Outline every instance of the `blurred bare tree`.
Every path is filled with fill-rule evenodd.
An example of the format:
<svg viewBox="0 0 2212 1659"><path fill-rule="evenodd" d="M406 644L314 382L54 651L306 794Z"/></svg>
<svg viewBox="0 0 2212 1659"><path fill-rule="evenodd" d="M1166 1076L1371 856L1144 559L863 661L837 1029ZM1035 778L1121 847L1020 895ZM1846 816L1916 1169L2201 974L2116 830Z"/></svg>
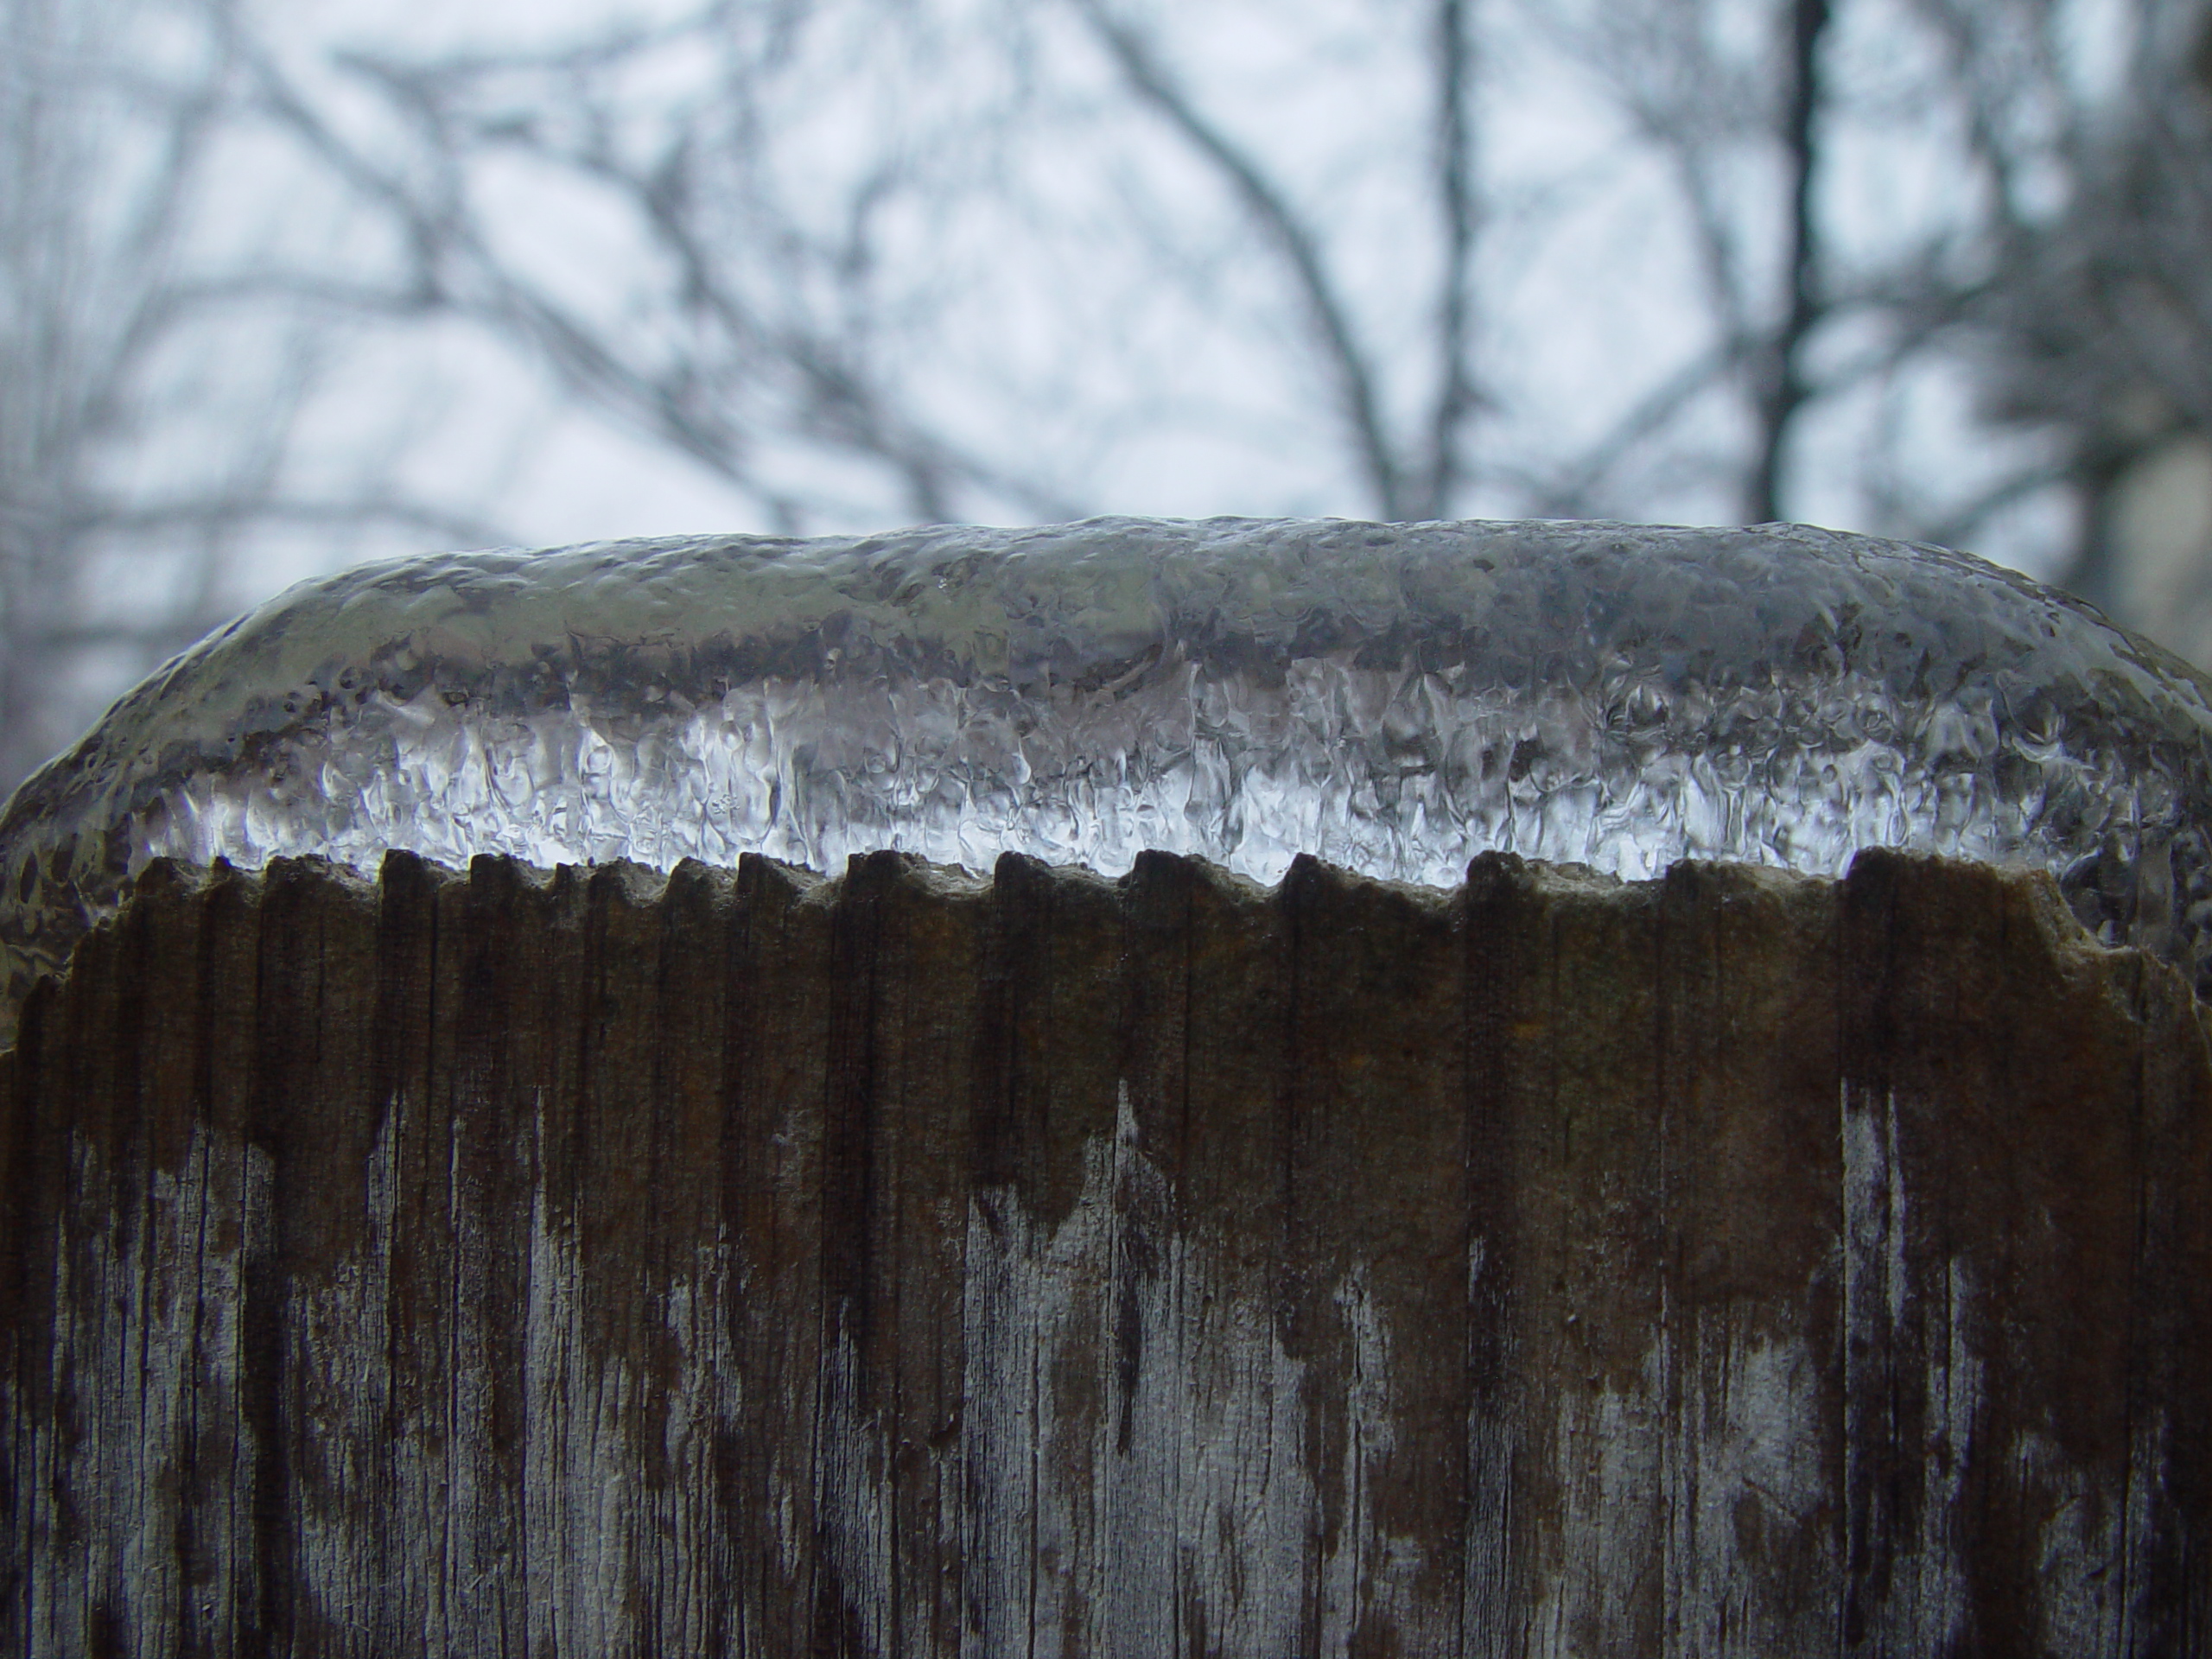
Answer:
<svg viewBox="0 0 2212 1659"><path fill-rule="evenodd" d="M1816 397L1805 348L1826 315L1812 181L1825 3L1801 0L1731 49L1715 37L1711 0L1630 0L1584 15L1538 5L1490 30L1509 61L1489 72L1471 0L1177 9L1128 0L913 5L862 0L807 6L724 1L659 28L630 26L536 52L347 53L338 67L403 121L410 143L351 137L301 75L257 58L267 106L401 232L374 310L462 315L528 347L581 399L728 480L781 528L901 519L1058 518L1141 499L1163 474L1202 480L1191 509L1358 512L1402 519L1471 512L1772 518L1783 512L1792 424ZM1629 122L1625 140L1530 175L1485 164L1484 137L1559 100L1500 96L1547 48L1553 80L1578 58ZM1595 268L1573 196L1619 194L1649 156L1676 196L1665 251L1623 247L1620 269ZM1591 307L1634 319L1573 386L1529 337L1582 328ZM1669 303L1667 258L1704 280Z"/></svg>
<svg viewBox="0 0 2212 1659"><path fill-rule="evenodd" d="M1732 58L1716 35L1713 0L1626 0L1574 25L1574 43L1599 64L1650 143L1671 154L1706 247L1709 309L1723 337L1748 344L1732 357L1760 410L1745 516L1767 518L1787 510L1789 426L1813 403L1846 399L1929 365L1955 369L1972 390L1981 434L2026 440L1985 450L1969 488L1933 492L1880 453L1881 421L1856 461L1859 526L1952 544L1974 544L2023 499L2063 494L2074 521L2051 573L2133 626L2212 667L2212 41L2203 0L2125 0L2097 9L2066 0L1914 0L1884 17L1864 0L1787 0L1771 72ZM1780 327L1759 330L1757 288L1738 277L1771 230L1727 181L1748 132L1754 143L1778 138L1788 182L1781 302L1764 301ZM1853 172L1897 223L1885 232L1847 223ZM1870 168L1871 134L1921 135L1915 151ZM1942 175L1935 211L1914 208L1924 185L1907 162ZM1884 27L1858 41L1835 36L1872 12ZM1819 191L1831 173L1846 175L1846 190Z"/></svg>
<svg viewBox="0 0 2212 1659"><path fill-rule="evenodd" d="M1981 184L1981 260L1962 273L1929 262L1917 288L1898 293L1900 309L1956 333L1978 361L1993 415L2054 430L2053 463L2076 492L2081 531L2068 582L2122 620L2212 667L2212 34L2202 0L2133 0L2107 84L2086 103L2068 12L2050 0L1923 0L1952 44Z"/></svg>
<svg viewBox="0 0 2212 1659"><path fill-rule="evenodd" d="M406 120L411 146L359 143L268 57L257 59L268 108L403 233L375 309L391 316L435 308L483 324L534 351L572 394L727 480L779 527L917 518L1069 517L1117 499L1117 471L1177 448L1280 448L1284 430L1325 425L1329 476L1299 485L1280 464L1251 506L1318 507L1348 477L1359 505L1389 518L1443 515L1463 497L1475 390L1472 50L1464 0L1427 5L1405 42L1414 111L1387 144L1396 221L1389 268L1347 276L1341 206L1295 189L1264 143L1210 107L1152 29L1096 0L1062 8L858 4L721 4L664 29L626 27L554 50L418 59L355 52L342 65ZM597 259L545 258L544 227L568 215L588 228ZM1332 59L1306 62L1306 79L1327 80Z"/></svg>
<svg viewBox="0 0 2212 1659"><path fill-rule="evenodd" d="M240 298L236 273L247 260L220 246L207 211L238 89L221 29L199 8L141 0L0 0L7 49L0 58L0 789L9 786L68 740L117 689L233 612L255 535L276 524L317 528L396 518L441 536L469 531L468 519L413 508L359 466L354 488L305 491L287 466L321 347L320 321Z"/></svg>
<svg viewBox="0 0 2212 1659"><path fill-rule="evenodd" d="M374 309L463 316L527 348L577 397L738 487L773 524L1047 517L1159 498L1158 480L1179 476L1198 509L1821 518L2051 562L2020 512L2083 482L2080 410L2018 390L2041 295L2094 211L2145 226L2165 209L2106 190L2118 111L2136 107L2137 82L2082 83L2075 0L1488 0L1170 7L1144 0L721 2L533 50L350 51L328 82L255 58L266 106L397 232ZM1928 442L1930 405L1980 396L1982 442ZM354 131L334 115L336 79L376 92L388 122ZM2124 0L2145 19L2175 0ZM2054 188L2085 207L2053 216Z"/></svg>

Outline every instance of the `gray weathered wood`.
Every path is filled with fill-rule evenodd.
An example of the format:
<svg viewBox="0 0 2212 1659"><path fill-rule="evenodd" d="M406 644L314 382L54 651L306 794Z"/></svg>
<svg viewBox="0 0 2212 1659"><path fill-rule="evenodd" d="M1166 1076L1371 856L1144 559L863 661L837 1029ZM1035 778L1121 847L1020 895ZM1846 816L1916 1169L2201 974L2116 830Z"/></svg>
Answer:
<svg viewBox="0 0 2212 1659"><path fill-rule="evenodd" d="M1486 856L1457 893L1395 889L1302 862L1274 893L1166 855L1114 883L1009 857L987 883L880 855L830 882L779 867L538 873L487 858L461 877L395 855L373 887L305 863L196 878L164 868L31 1006L0 1074L1 1649L25 1654L1712 1655L2191 1654L2212 1651L2212 1073L2202 1011L2164 967L2088 944L2039 880L1872 853L1841 884L1711 865L1630 887Z"/></svg>

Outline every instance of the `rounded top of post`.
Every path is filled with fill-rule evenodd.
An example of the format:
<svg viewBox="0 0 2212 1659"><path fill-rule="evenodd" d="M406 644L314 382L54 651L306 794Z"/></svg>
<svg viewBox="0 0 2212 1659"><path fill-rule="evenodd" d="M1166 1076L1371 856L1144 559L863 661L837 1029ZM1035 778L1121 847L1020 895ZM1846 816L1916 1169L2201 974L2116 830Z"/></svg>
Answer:
<svg viewBox="0 0 2212 1659"><path fill-rule="evenodd" d="M299 586L183 653L120 701L92 734L21 788L0 820L0 934L10 1007L156 856L257 866L276 855L318 854L367 869L394 848L453 862L493 851L534 861L734 860L748 850L820 867L883 846L976 866L1008 849L1117 872L1147 847L1197 855L1270 881L1301 851L1382 877L1446 885L1491 848L1646 878L1681 856L1733 859L1836 874L1862 846L1896 846L2048 868L2101 938L2144 942L2196 969L2212 912L2212 699L2196 672L2069 597L1962 554L1791 526L1688 530L1593 524L1104 520L1018 531L937 527L823 540L727 537L443 556L366 565Z"/></svg>

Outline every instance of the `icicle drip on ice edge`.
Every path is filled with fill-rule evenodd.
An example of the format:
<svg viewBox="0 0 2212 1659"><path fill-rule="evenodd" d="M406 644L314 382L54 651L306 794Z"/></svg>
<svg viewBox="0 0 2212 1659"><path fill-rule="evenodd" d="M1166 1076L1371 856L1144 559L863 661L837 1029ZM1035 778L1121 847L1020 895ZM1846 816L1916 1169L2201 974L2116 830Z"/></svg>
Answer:
<svg viewBox="0 0 2212 1659"><path fill-rule="evenodd" d="M1707 531L1590 524L1101 521L1022 531L931 529L862 539L719 538L435 557L361 568L296 588L187 652L125 698L78 747L22 787L0 823L0 924L11 1003L160 855L257 867L276 855L317 854L371 871L388 848L452 862L493 851L533 862L733 861L747 850L831 870L849 853L891 846L981 869L1007 849L1118 873L1144 848L1196 854L1271 882L1300 850L1378 876L1449 886L1485 848L1648 878L1687 855L1840 874L1857 849L1880 844L2048 868L2101 938L2145 943L2196 970L2212 910L2206 841L2212 719L2202 678L2058 594L1962 555L1796 528Z"/></svg>

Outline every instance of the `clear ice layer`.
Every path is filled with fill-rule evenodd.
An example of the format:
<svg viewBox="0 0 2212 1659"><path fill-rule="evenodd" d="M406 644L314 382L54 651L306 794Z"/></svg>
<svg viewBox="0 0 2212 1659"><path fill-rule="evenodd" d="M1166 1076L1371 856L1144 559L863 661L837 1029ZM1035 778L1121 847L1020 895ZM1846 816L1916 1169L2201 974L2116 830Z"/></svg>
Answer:
<svg viewBox="0 0 2212 1659"><path fill-rule="evenodd" d="M392 848L450 863L494 852L536 863L772 857L830 870L850 854L891 846L981 870L1007 850L1119 873L1145 848L1197 855L1271 883L1300 851L1380 877L1449 886L1488 848L1649 878L1682 857L1740 860L1835 875L1861 847L1891 846L2048 869L2101 938L2145 943L2197 972L2212 912L2205 836L2212 714L2197 674L2065 596L1961 554L1802 529L1685 530L1605 524L1103 520L1026 531L930 528L860 539L710 538L440 556L359 568L297 588L188 652L122 700L79 747L22 786L0 821L0 927L10 1007L156 856L249 866L308 853L369 870Z"/></svg>

